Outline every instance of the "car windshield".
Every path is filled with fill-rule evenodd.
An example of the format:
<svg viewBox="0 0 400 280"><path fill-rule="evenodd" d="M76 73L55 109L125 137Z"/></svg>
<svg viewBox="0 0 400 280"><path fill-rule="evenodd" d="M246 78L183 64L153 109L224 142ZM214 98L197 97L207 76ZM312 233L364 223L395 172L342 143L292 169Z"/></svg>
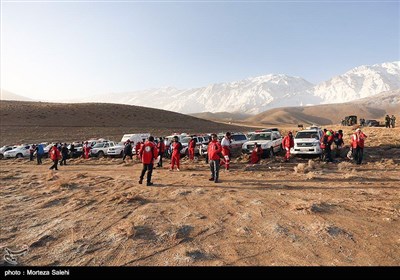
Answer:
<svg viewBox="0 0 400 280"><path fill-rule="evenodd" d="M236 141L240 141L247 140L246 136L244 135L232 135L232 139Z"/></svg>
<svg viewBox="0 0 400 280"><path fill-rule="evenodd" d="M318 139L318 133L316 131L312 132L314 131L310 131L308 132L298 132L295 137L297 139L312 139L310 138Z"/></svg>
<svg viewBox="0 0 400 280"><path fill-rule="evenodd" d="M188 142L192 139L190 137L186 137L182 139L181 141L182 145L184 143L190 143Z"/></svg>
<svg viewBox="0 0 400 280"><path fill-rule="evenodd" d="M98 143L94 145L93 148L100 148L104 147L105 143Z"/></svg>
<svg viewBox="0 0 400 280"><path fill-rule="evenodd" d="M263 140L271 140L271 133L262 133L260 134L255 134L251 136L250 141Z"/></svg>

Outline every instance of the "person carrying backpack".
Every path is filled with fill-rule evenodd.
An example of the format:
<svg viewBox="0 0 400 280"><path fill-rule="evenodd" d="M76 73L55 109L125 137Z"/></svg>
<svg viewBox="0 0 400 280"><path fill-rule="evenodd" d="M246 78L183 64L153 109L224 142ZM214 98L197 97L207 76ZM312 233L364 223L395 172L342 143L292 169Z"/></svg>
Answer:
<svg viewBox="0 0 400 280"><path fill-rule="evenodd" d="M139 184L142 184L146 170L147 172L147 186L152 186L153 184L151 181L152 173L153 169L154 161L158 156L158 153L156 145L154 142L154 137L150 136L147 141L143 144L142 149L140 149L140 157L143 164L143 166L140 177L139 182Z"/></svg>

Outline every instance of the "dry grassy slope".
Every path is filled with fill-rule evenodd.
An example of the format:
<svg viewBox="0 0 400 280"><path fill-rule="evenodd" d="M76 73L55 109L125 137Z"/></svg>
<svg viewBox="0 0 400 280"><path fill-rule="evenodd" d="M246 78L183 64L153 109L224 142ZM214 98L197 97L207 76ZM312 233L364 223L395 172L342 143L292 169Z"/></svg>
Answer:
<svg viewBox="0 0 400 280"><path fill-rule="evenodd" d="M250 117L252 115L248 114L242 113L235 112L237 113L223 112L212 113L210 112L201 112L203 113L199 113L189 114L192 116L208 120L223 121L231 121L244 120Z"/></svg>
<svg viewBox="0 0 400 280"><path fill-rule="evenodd" d="M246 128L218 123L200 119L194 117L168 111L143 107L126 105L92 103L72 104L34 102L0 101L1 134L0 145L21 142L52 141L70 141L86 139L92 137L105 137L119 141L124 133L149 132L156 135L166 135L176 132L201 133L210 132L247 130Z"/></svg>
<svg viewBox="0 0 400 280"><path fill-rule="evenodd" d="M330 104L305 107L289 107L272 109L248 118L246 122L258 123L274 125L283 124L292 124L305 123L312 124L314 123L322 125L335 124L339 123L345 116L354 115L368 119L376 119L383 121L385 114L400 114L400 104L399 102L400 90L396 90L380 94L373 97L362 99L357 101L340 104ZM397 102L397 104L390 104L390 102Z"/></svg>

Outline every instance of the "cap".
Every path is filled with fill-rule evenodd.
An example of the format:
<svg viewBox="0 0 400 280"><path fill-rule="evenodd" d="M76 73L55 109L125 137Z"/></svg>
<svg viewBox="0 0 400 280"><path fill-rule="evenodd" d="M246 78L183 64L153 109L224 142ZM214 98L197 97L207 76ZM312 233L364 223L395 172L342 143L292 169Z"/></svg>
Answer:
<svg viewBox="0 0 400 280"><path fill-rule="evenodd" d="M356 132L361 131L361 130L362 129L358 128L355 130Z"/></svg>

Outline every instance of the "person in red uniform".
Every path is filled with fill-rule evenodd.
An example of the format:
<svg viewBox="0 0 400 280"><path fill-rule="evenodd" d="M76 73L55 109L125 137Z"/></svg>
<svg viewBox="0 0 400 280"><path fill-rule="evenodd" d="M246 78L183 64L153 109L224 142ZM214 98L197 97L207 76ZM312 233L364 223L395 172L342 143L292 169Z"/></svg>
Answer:
<svg viewBox="0 0 400 280"><path fill-rule="evenodd" d="M367 137L361 130L360 128L357 128L354 134L352 135L351 140L351 145L353 153L353 157L356 163L360 165L362 163L363 157L364 144L365 140Z"/></svg>
<svg viewBox="0 0 400 280"><path fill-rule="evenodd" d="M145 142L140 150L140 157L142 161L143 165L139 181L139 184L142 184L144 176L147 170L147 186L152 186L153 184L151 181L153 166L154 159L158 158L158 153L156 145L154 142L154 137L150 136L146 142L145 140Z"/></svg>
<svg viewBox="0 0 400 280"><path fill-rule="evenodd" d="M231 134L230 132L226 132L226 134L222 140L221 141L222 151L223 159L221 163L221 164L225 164L225 170L228 171L229 171L230 164L231 150Z"/></svg>
<svg viewBox="0 0 400 280"><path fill-rule="evenodd" d="M160 159L157 165L157 167L162 167L162 158L165 152L165 145L164 141L162 137L161 138L160 136L159 141L157 144L158 154L160 157Z"/></svg>
<svg viewBox="0 0 400 280"><path fill-rule="evenodd" d="M86 141L83 147L83 155L85 159L88 159L89 157L90 152L91 148L91 145L88 144L88 141Z"/></svg>
<svg viewBox="0 0 400 280"><path fill-rule="evenodd" d="M58 164L58 162L61 158L61 154L59 150L57 148L57 143L53 146L52 146L49 152L49 156L52 161L53 161L53 165L48 169L52 170L53 169L58 170L57 166Z"/></svg>
<svg viewBox="0 0 400 280"><path fill-rule="evenodd" d="M289 131L287 136L285 136L282 142L282 145L283 147L286 151L285 157L285 161L289 161L290 157L290 149L294 147L294 142L293 135L291 131Z"/></svg>
<svg viewBox="0 0 400 280"><path fill-rule="evenodd" d="M255 143L254 148L251 154L250 162L253 164L256 164L260 162L263 152L262 147L261 149L261 144L259 144Z"/></svg>
<svg viewBox="0 0 400 280"><path fill-rule="evenodd" d="M135 146L136 158L139 159L140 159L140 153L141 143L142 142L138 141Z"/></svg>
<svg viewBox="0 0 400 280"><path fill-rule="evenodd" d="M188 146L189 160L193 161L194 159L195 149L196 143L196 139L193 137L191 137L191 141L190 139Z"/></svg>
<svg viewBox="0 0 400 280"><path fill-rule="evenodd" d="M218 142L218 138L216 134L211 134L211 141L208 145L208 147L207 152L210 166L211 176L209 180L209 181L213 181L216 183L220 182L219 181L219 177L220 159L220 153L222 152L222 148L220 143Z"/></svg>
<svg viewBox="0 0 400 280"><path fill-rule="evenodd" d="M179 141L179 140L178 136L174 136L173 141L173 143L171 143L173 151L172 150L171 161L171 166L170 171L174 171L173 170L176 163L177 169L177 171L180 171L180 150L182 149L182 145Z"/></svg>

